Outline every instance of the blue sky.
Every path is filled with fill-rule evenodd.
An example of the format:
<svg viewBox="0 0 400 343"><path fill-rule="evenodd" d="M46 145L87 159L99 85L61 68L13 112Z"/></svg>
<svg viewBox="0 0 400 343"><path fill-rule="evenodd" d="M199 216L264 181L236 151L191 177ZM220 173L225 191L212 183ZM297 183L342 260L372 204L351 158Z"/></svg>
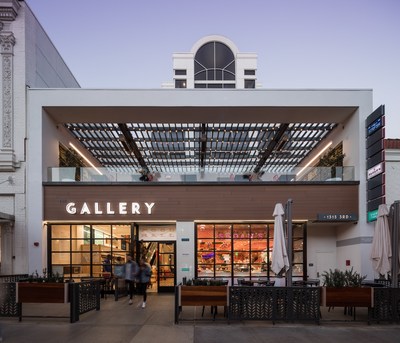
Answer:
<svg viewBox="0 0 400 343"><path fill-rule="evenodd" d="M253 52L258 54L258 80L265 89L313 88L373 89L373 104L375 108L384 103L386 107L386 138L400 138L400 0L394 0L153 0L140 1L136 0L26 0L78 81L83 88L159 88L163 82L172 80L172 53L190 51L195 42L204 36L212 34L223 35L232 40L241 52Z"/></svg>

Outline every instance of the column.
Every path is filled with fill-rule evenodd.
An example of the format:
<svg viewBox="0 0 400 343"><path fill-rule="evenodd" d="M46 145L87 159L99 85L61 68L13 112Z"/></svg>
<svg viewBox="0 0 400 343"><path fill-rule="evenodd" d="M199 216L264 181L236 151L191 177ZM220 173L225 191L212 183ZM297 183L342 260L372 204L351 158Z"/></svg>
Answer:
<svg viewBox="0 0 400 343"><path fill-rule="evenodd" d="M1 225L1 274L5 275L9 275L13 274L13 253L14 239L13 241L14 233L14 222L6 222Z"/></svg>

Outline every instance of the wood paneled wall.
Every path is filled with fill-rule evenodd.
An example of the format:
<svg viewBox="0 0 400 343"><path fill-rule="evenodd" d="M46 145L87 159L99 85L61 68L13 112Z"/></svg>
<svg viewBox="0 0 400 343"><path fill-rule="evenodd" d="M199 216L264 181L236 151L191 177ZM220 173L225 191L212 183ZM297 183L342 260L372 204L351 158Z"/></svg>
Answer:
<svg viewBox="0 0 400 343"><path fill-rule="evenodd" d="M278 183L264 184L251 183L247 184L160 184L152 183L103 185L99 184L44 184L44 221L152 221L164 221L175 220L182 221L205 220L238 221L242 220L257 221L273 220L272 214L276 203L281 202L284 206L288 199L293 199L292 213L293 220L300 219L315 220L318 213L329 213L358 214L358 191L359 187L357 182L346 183L300 184L282 184ZM128 210L132 202L140 203L141 209L140 214L131 214L129 210L127 214L104 214L93 214L93 210L95 201L104 210L108 201L113 209L117 211L119 202L128 202ZM71 202L76 203L79 212L73 215L66 212L66 204ZM85 201L91 210L91 214L79 214L80 209ZM155 203L152 214L147 214L145 203Z"/></svg>

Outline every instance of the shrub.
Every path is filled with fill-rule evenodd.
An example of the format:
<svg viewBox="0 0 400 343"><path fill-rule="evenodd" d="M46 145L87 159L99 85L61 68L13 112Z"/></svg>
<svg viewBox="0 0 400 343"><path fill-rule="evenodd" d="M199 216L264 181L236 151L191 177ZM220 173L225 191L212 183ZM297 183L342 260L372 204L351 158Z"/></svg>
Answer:
<svg viewBox="0 0 400 343"><path fill-rule="evenodd" d="M353 267L349 270L343 271L336 269L335 270L329 269L329 271L325 271L322 275L323 279L323 285L327 287L360 287L364 279L365 281L366 275L362 276L360 273L353 271Z"/></svg>

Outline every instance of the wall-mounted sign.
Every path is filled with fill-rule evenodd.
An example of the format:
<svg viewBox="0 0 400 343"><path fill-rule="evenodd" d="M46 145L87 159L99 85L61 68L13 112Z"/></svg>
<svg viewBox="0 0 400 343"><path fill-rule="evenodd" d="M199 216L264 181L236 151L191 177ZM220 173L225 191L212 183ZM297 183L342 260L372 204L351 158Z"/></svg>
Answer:
<svg viewBox="0 0 400 343"><path fill-rule="evenodd" d="M352 213L348 214L344 213L332 213L322 214L318 213L317 216L317 221L336 222L350 222L359 220L357 215Z"/></svg>
<svg viewBox="0 0 400 343"><path fill-rule="evenodd" d="M367 170L367 179L370 179L384 172L383 162L382 162Z"/></svg>
<svg viewBox="0 0 400 343"><path fill-rule="evenodd" d="M384 203L385 199L385 173L384 150L385 126L385 109L384 105L381 105L367 117L365 122L366 126L366 155L367 159L366 162L367 168L366 172L367 180L367 220L369 221L370 212L375 211L381 203Z"/></svg>
<svg viewBox="0 0 400 343"><path fill-rule="evenodd" d="M376 221L378 216L378 209L372 211L369 211L367 214L367 221L369 222Z"/></svg>
<svg viewBox="0 0 400 343"><path fill-rule="evenodd" d="M103 203L97 202L91 203L85 202L81 204L78 204L74 202L70 202L66 205L65 209L68 214L73 215L79 214L82 215L113 215L117 214L124 215L126 214L139 215L143 212L146 212L150 216L155 203L146 203L146 201L142 207L140 203L134 202L129 203L127 202L123 202L113 203L109 202Z"/></svg>
<svg viewBox="0 0 400 343"><path fill-rule="evenodd" d="M370 135L376 131L380 128L382 127L383 123L382 117L379 117L372 123L367 127L367 134Z"/></svg>

